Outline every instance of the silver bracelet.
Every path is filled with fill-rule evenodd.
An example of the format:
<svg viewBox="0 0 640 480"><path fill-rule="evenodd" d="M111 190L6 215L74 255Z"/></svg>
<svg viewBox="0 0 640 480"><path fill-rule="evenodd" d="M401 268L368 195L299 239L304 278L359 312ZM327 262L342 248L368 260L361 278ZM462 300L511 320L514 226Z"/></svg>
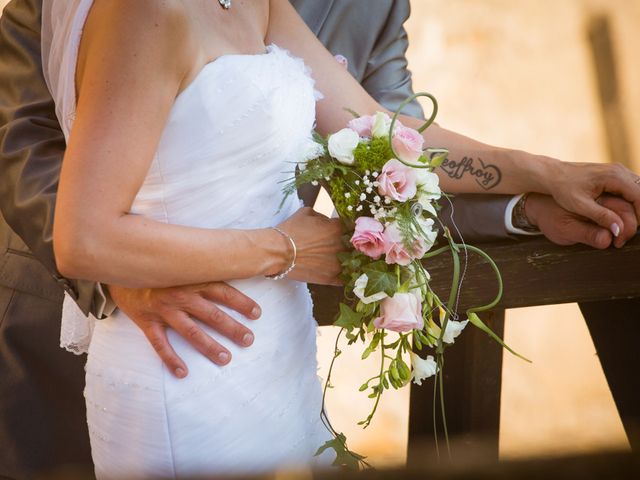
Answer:
<svg viewBox="0 0 640 480"><path fill-rule="evenodd" d="M269 279L275 280L279 280L285 277L294 269L297 256L297 248L295 243L292 237L277 227L268 227L276 231L281 235L288 239L292 247L293 251L293 257L291 262L289 266L283 271L277 274L269 275L264 276Z"/></svg>

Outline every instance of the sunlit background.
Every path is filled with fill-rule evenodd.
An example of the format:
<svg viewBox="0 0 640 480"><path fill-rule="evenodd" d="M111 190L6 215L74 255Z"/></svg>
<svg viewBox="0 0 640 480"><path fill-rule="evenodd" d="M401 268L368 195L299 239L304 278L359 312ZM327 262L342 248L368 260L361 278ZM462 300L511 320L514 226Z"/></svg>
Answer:
<svg viewBox="0 0 640 480"><path fill-rule="evenodd" d="M542 153L573 161L603 162L611 160L597 86L593 54L587 31L595 15L608 17L618 76L621 102L614 115L626 131L625 158L616 158L640 170L640 136L636 127L640 122L640 66L636 47L640 44L640 0L412 0L413 14L407 25L410 41L409 59L415 88L436 94L441 106L439 120L442 125L490 143ZM627 447L626 438L583 319L576 304L507 311L506 341L535 361L532 366L506 355L504 363L500 451L503 458L586 452L601 449ZM408 391L386 394L374 424L364 433L354 424L368 413L369 400L356 389L375 367L360 360L358 352L347 352L339 359L329 399L329 411L337 427L346 432L354 449L366 454L377 465L400 465L406 457L408 413ZM322 328L319 340L321 375L325 375L336 332L333 328ZM629 375L636 375L635 366L629 365ZM0 0L0 7L8 2Z"/></svg>

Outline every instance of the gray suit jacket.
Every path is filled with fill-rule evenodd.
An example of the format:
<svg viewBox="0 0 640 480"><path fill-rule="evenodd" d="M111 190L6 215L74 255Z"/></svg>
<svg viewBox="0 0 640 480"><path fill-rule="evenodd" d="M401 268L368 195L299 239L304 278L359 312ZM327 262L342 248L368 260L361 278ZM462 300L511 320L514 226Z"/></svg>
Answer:
<svg viewBox="0 0 640 480"><path fill-rule="evenodd" d="M0 256L0 284L38 294L38 289L51 289L56 284L74 297L83 311L96 314L104 308L105 298L95 290L93 283L63 278L56 270L52 247L52 224L57 183L65 141L55 116L52 99L44 83L40 62L39 15L41 0L13 0L6 8L0 27L1 55L0 60L0 172ZM334 54L343 54L349 61L349 69L371 95L392 111L412 92L411 77L405 56L408 40L403 25L410 13L409 0L291 0L293 4L320 39ZM477 196L461 196L456 199L456 221L468 241L508 237L502 222L508 196ZM421 117L422 112L416 103L406 107L406 113ZM314 192L306 192L306 200L310 202Z"/></svg>

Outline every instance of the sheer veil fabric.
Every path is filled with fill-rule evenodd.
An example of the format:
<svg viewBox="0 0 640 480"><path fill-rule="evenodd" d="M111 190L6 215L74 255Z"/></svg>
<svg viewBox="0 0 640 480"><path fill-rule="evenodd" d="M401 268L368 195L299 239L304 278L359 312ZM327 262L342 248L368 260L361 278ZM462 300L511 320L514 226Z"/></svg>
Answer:
<svg viewBox="0 0 640 480"><path fill-rule="evenodd" d="M55 102L56 114L66 139L69 138L76 107L75 86L75 69L82 30L93 1L81 0L42 0L42 59L44 78ZM70 296L65 293L61 328L60 345L70 352L78 355L87 353L96 320L92 315L86 317Z"/></svg>
<svg viewBox="0 0 640 480"><path fill-rule="evenodd" d="M316 323L313 318L311 298L306 284L290 280L272 281L261 277L229 282L262 305L262 317L254 323L234 312L228 312L255 332L255 343L248 349L237 347L203 325L206 332L229 348L233 362L221 368L206 360L173 331L168 331L170 342L191 369L186 380L177 380L167 371L137 326L120 311L96 323L83 316L70 298L65 299L61 344L76 352L88 351L85 394L92 453L98 478L148 478L260 472L278 467L311 463L316 449L330 437L320 420L322 393L316 370ZM276 225L300 208L300 201L290 196L281 208L281 180L290 176L295 164L315 153L311 132L315 121L315 103L319 96L305 64L273 44L262 55L225 55L205 65L190 85L175 100L145 180L132 205L131 212L157 221L203 228L261 228ZM79 42L93 0L43 0L43 64L46 81L56 103L56 113L67 139L71 133L75 112L75 72ZM328 451L318 460L323 464L332 459Z"/></svg>

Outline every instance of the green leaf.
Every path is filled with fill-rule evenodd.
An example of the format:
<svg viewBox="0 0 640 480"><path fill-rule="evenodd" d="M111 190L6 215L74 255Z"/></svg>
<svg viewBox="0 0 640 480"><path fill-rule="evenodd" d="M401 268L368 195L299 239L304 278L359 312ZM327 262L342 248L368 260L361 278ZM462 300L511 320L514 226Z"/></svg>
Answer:
<svg viewBox="0 0 640 480"><path fill-rule="evenodd" d="M388 344L384 344L385 348L390 349L396 349L400 342L400 339L397 339L397 340L393 342Z"/></svg>
<svg viewBox="0 0 640 480"><path fill-rule="evenodd" d="M427 306L428 304L429 308L432 308L433 306L434 295L431 290L428 290L426 296Z"/></svg>
<svg viewBox="0 0 640 480"><path fill-rule="evenodd" d="M349 108L346 107L342 109L354 116L354 118L359 118L361 115L355 111Z"/></svg>
<svg viewBox="0 0 640 480"><path fill-rule="evenodd" d="M397 366L397 364L396 360L392 360L390 364L389 369L390 375L390 379L397 381L401 380Z"/></svg>
<svg viewBox="0 0 640 480"><path fill-rule="evenodd" d="M410 370L404 361L400 358L398 359L397 360L397 365L398 371L400 378L403 382L407 382L410 380L411 374Z"/></svg>
<svg viewBox="0 0 640 480"><path fill-rule="evenodd" d="M368 280L364 295L369 296L379 292L383 292L392 297L396 290L396 276L388 272L382 272L374 270L368 270L365 268L364 270L368 277Z"/></svg>
<svg viewBox="0 0 640 480"><path fill-rule="evenodd" d="M344 434L340 433L337 437L324 443L316 452L314 456L319 456L328 449L333 449L336 454L336 458L333 463L334 466L341 466L356 470L359 470L360 461L365 459L366 457L358 454L350 450L346 447L346 438Z"/></svg>
<svg viewBox="0 0 640 480"><path fill-rule="evenodd" d="M373 353L374 350L370 346L366 348L361 357L362 360L364 360L369 357L371 353Z"/></svg>
<svg viewBox="0 0 640 480"><path fill-rule="evenodd" d="M363 353L361 358L364 360L365 359L372 353L377 349L379 343L382 336L382 334L380 333L375 333L369 345L365 350Z"/></svg>
<svg viewBox="0 0 640 480"><path fill-rule="evenodd" d="M321 135L316 131L314 130L312 133L312 137L315 142L326 146L327 145L327 141L326 138Z"/></svg>
<svg viewBox="0 0 640 480"><path fill-rule="evenodd" d="M516 352L504 343L502 339L489 328L479 317L475 312L467 312L467 315L470 322L475 326L486 333L492 338L496 341L504 348L514 355L529 363L532 363L532 361L523 356Z"/></svg>
<svg viewBox="0 0 640 480"><path fill-rule="evenodd" d="M353 256L353 252L340 252L336 254L337 259L341 262L342 266L346 262L350 261L351 260Z"/></svg>
<svg viewBox="0 0 640 480"><path fill-rule="evenodd" d="M413 340L416 347L420 352L422 349L422 343L418 335L414 335Z"/></svg>
<svg viewBox="0 0 640 480"><path fill-rule="evenodd" d="M347 332L346 335L345 335L348 340L348 344L350 345L356 341L358 337L356 336L358 335L350 332ZM335 326L335 321L334 324Z"/></svg>
<svg viewBox="0 0 640 480"><path fill-rule="evenodd" d="M339 304L340 311L337 319L334 323L335 326L339 326L347 329L349 335L353 329L361 327L363 314L359 313L353 311L350 307L343 303Z"/></svg>
<svg viewBox="0 0 640 480"><path fill-rule="evenodd" d="M433 168L436 168L441 166L443 162L447 159L449 152L444 149L427 149L430 157L430 161L429 165Z"/></svg>
<svg viewBox="0 0 640 480"><path fill-rule="evenodd" d="M426 335L425 335L423 331L416 330L415 332L416 334L416 338L419 338L420 342L425 345L429 346L433 346L434 342Z"/></svg>
<svg viewBox="0 0 640 480"><path fill-rule="evenodd" d="M412 277L410 278L409 278L403 283L402 284L398 290L400 292L409 292L414 281L414 278Z"/></svg>
<svg viewBox="0 0 640 480"><path fill-rule="evenodd" d="M364 273L368 273L370 271L385 272L389 272L391 268L385 261L379 260L380 261L375 261L370 263L363 267L363 269Z"/></svg>

